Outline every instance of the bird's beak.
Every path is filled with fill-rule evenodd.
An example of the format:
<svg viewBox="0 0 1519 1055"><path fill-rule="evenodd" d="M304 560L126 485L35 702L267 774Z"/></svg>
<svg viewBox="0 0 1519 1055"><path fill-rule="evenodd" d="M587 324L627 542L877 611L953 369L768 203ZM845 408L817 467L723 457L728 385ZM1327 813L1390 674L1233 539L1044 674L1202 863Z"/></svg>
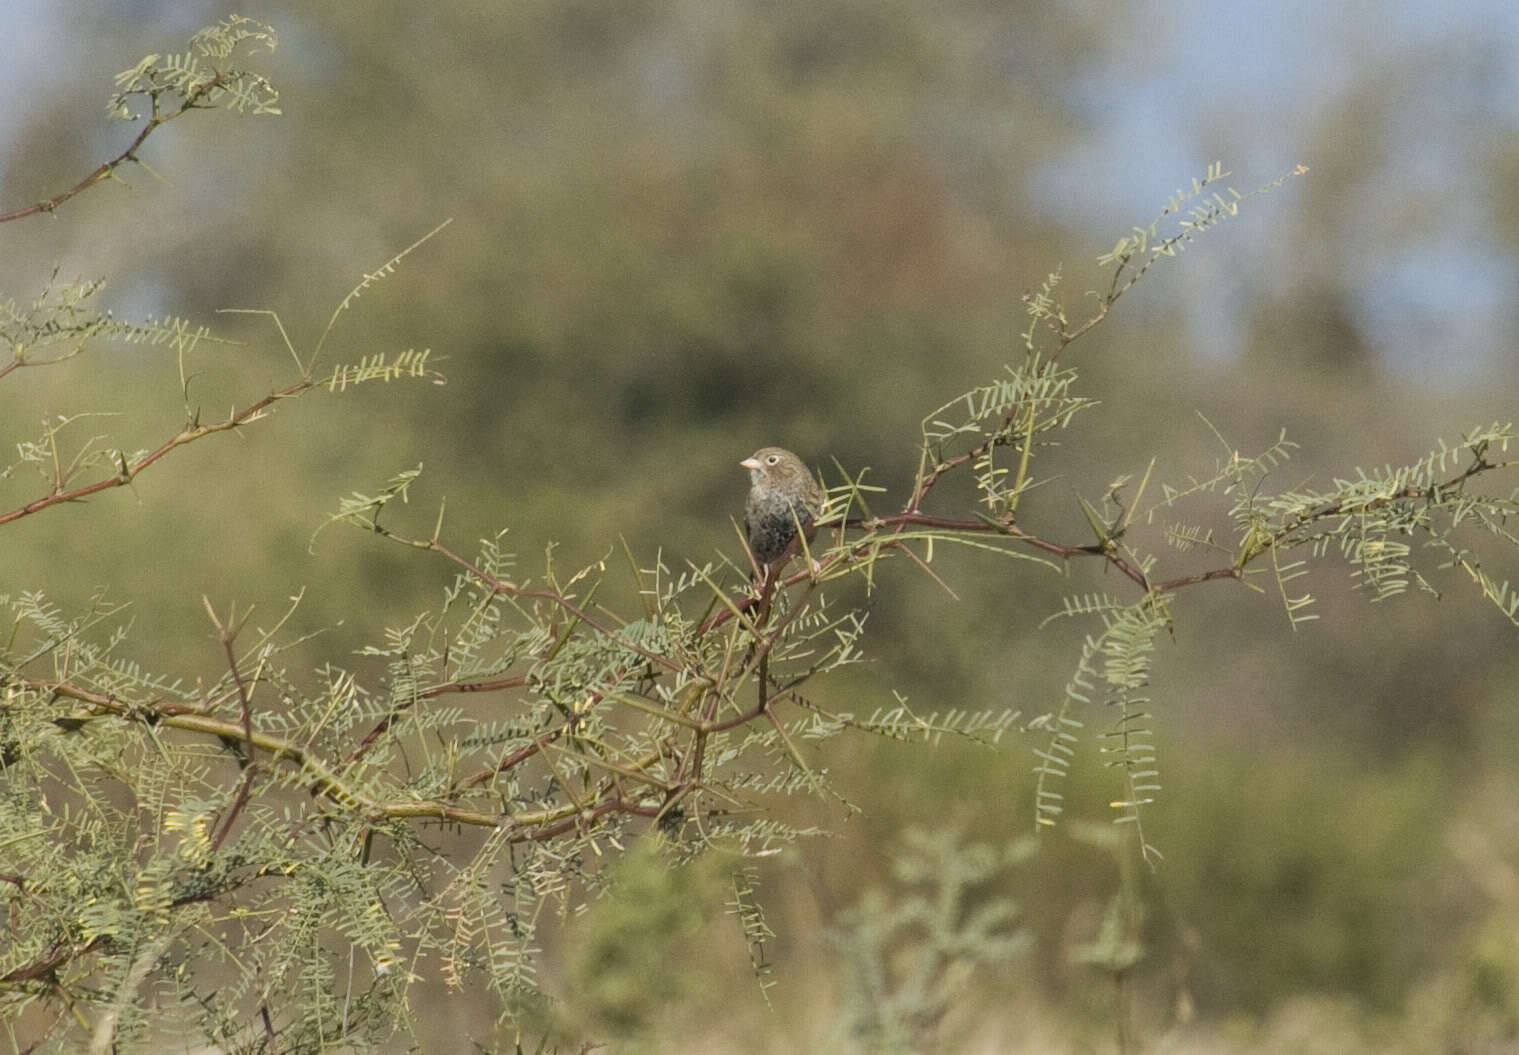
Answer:
<svg viewBox="0 0 1519 1055"><path fill-rule="evenodd" d="M757 458L751 457L740 462L739 465L744 468L751 470L757 470L761 468L761 465Z"/></svg>

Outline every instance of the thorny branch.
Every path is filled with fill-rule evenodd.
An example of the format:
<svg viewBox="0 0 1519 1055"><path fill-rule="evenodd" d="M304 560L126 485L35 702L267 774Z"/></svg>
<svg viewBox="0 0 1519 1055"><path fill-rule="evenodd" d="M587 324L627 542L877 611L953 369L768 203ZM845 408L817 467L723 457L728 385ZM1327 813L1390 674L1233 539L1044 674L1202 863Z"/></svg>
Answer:
<svg viewBox="0 0 1519 1055"><path fill-rule="evenodd" d="M194 417L155 449L129 462L123 452L116 452L117 471L90 482L69 488L69 474L60 472L55 478L53 488L46 494L24 505L0 514L1 525L61 504L80 500L110 489L130 485L137 476L176 449L216 433L233 431L268 416L276 402L296 396L322 383L317 378L305 377L279 390L273 392L238 410L232 411L225 419L205 425Z"/></svg>
<svg viewBox="0 0 1519 1055"><path fill-rule="evenodd" d="M219 72L206 82L193 88L186 94L178 107L165 113L159 112L155 98L153 111L129 145L112 159L103 163L73 186L57 194L28 206L0 214L0 223L6 222L41 213L53 213L64 203L88 189L112 177L119 167L129 162L141 164L138 152L147 139L158 129L193 109L203 108L200 104L227 83L228 74Z"/></svg>

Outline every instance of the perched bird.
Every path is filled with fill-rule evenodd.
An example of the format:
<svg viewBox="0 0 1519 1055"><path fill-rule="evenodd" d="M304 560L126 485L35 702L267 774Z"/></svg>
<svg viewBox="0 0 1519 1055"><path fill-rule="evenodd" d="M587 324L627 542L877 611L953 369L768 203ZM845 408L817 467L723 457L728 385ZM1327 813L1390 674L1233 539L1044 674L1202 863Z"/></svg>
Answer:
<svg viewBox="0 0 1519 1055"><path fill-rule="evenodd" d="M810 540L824 503L823 490L804 464L794 453L777 447L765 447L738 464L749 471L751 485L746 504L745 533L749 548L755 560L763 569L786 554L800 524Z"/></svg>

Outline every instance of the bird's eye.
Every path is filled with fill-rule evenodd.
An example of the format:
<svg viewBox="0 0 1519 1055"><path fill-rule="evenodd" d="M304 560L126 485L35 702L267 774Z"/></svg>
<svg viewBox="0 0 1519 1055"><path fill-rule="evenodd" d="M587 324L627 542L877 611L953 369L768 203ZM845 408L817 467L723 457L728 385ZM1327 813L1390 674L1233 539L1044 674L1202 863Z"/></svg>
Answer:
<svg viewBox="0 0 1519 1055"><path fill-rule="evenodd" d="M779 457L776 455L771 455L766 458L766 463L773 466L779 462Z"/></svg>

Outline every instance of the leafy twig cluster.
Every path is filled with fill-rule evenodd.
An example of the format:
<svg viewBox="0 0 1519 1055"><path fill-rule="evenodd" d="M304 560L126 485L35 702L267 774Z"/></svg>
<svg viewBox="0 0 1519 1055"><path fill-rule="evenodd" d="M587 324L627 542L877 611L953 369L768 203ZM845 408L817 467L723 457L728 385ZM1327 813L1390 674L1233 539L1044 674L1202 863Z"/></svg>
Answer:
<svg viewBox="0 0 1519 1055"><path fill-rule="evenodd" d="M193 110L220 108L260 115L279 115L278 92L264 75L227 64L239 47L274 49L278 41L273 28L265 24L235 15L221 23L201 30L191 38L191 48L182 54L146 55L135 67L116 75L117 90L107 105L112 116L129 121L143 121L136 135L124 149L68 189L29 205L0 213L0 223L52 212L77 195L102 182L115 177L118 169L129 162L146 167L139 152L149 137L160 128ZM134 106L146 103L146 115L134 112Z"/></svg>

